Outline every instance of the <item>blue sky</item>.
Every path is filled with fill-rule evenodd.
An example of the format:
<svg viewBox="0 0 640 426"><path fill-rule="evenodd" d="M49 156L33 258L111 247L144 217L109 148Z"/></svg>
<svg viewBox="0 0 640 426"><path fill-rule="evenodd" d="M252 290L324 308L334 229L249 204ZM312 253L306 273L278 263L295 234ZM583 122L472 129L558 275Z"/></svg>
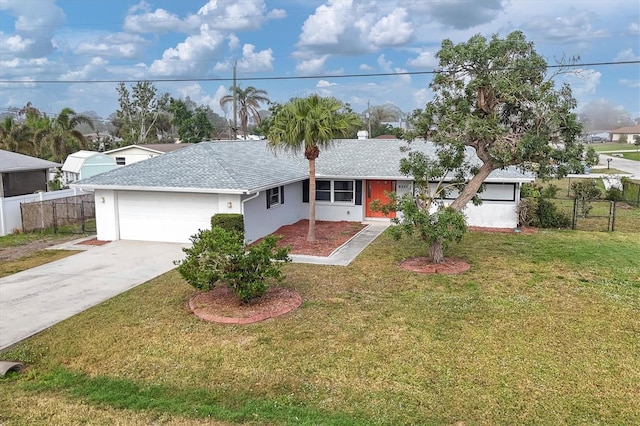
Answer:
<svg viewBox="0 0 640 426"><path fill-rule="evenodd" d="M94 111L105 119L118 108L115 80L173 80L154 82L159 92L168 92L175 97L189 96L195 103L208 105L224 117L218 100L226 94L231 81L192 81L204 78L232 78L232 64L236 61L239 84L267 90L270 98L279 102L313 93L336 96L360 113L370 105L393 103L407 113L424 106L432 95L428 88L430 74L345 78L331 78L343 75L432 71L437 64L434 57L444 37L460 43L479 33L487 36L521 30L551 65L563 57L580 56L580 63L640 61L640 5L637 0L330 0L323 1L307 0L142 0L1 0L0 5L0 112L29 103L52 115L69 106L78 112ZM602 98L627 111L633 118L640 117L640 63L624 65L585 66L556 78L570 83L581 108ZM326 76L318 78L242 81L246 78ZM66 82L47 83L43 80Z"/></svg>

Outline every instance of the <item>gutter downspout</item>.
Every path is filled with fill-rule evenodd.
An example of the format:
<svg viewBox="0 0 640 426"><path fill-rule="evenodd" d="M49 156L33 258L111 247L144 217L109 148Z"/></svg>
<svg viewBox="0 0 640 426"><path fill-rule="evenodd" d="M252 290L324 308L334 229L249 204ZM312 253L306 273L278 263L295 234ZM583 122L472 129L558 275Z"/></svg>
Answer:
<svg viewBox="0 0 640 426"><path fill-rule="evenodd" d="M244 217L244 204L248 201L252 200L256 198L260 195L260 191L258 191L252 196L241 201L241 213Z"/></svg>

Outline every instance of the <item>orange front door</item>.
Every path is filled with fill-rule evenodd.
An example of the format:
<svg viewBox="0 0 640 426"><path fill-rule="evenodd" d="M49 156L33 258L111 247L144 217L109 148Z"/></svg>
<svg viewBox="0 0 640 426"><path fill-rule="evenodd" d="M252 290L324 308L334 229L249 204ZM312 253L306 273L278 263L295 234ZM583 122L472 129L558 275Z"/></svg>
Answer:
<svg viewBox="0 0 640 426"><path fill-rule="evenodd" d="M389 198L385 195L385 191L390 193L393 189L393 181L389 180L368 180L365 182L366 200L366 217L384 217L395 218L395 212L390 212L388 216L381 212L372 211L369 204L374 200L378 199L383 204L388 202Z"/></svg>

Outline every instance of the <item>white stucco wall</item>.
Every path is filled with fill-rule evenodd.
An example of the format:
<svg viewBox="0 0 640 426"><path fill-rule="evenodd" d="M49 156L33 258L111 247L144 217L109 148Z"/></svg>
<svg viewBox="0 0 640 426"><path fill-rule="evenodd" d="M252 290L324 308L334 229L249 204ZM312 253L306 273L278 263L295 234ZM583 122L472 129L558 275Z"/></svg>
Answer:
<svg viewBox="0 0 640 426"><path fill-rule="evenodd" d="M133 239L137 240L178 242L182 243L189 242L189 237L194 234L200 229L209 229L211 216L221 211L239 213L240 195L226 196L221 204L219 194L182 193L143 191L125 191L95 190L96 205L97 237L102 240ZM230 201L232 208L226 207ZM224 210L220 210L222 203Z"/></svg>
<svg viewBox="0 0 640 426"><path fill-rule="evenodd" d="M327 203L316 201L316 220L327 221L355 221L360 222L364 220L364 205L347 204L339 203ZM308 204L304 204L307 206L307 212L305 216L306 218L308 215Z"/></svg>
<svg viewBox="0 0 640 426"><path fill-rule="evenodd" d="M266 205L266 191L261 191L256 198L248 199L252 196L244 196L244 198L249 200L244 203L245 238L249 241L254 241L272 233L280 227L284 225L292 224L300 220L308 218L308 204L302 202L302 182L292 183L284 187L284 204L273 206L267 210Z"/></svg>

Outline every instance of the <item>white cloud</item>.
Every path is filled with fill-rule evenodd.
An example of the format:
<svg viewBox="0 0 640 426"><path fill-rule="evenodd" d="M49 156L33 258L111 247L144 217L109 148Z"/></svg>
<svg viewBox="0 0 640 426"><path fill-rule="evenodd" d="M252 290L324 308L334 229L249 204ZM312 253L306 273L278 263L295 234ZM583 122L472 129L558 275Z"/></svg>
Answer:
<svg viewBox="0 0 640 426"><path fill-rule="evenodd" d="M229 42L228 45L229 50L232 51L237 50L240 46L240 39L234 34L230 34L228 37Z"/></svg>
<svg viewBox="0 0 640 426"><path fill-rule="evenodd" d="M368 71L373 71L375 68L367 64L363 64L365 63L359 65L359 70L365 71L370 72Z"/></svg>
<svg viewBox="0 0 640 426"><path fill-rule="evenodd" d="M55 4L55 0L42 0L36 3L19 0L3 0L0 4L0 10L5 10L16 18L14 26L15 34L0 34L0 52L3 56L8 55L26 58L27 57L46 56L54 51L53 37L57 28L65 22L66 18L61 8Z"/></svg>
<svg viewBox="0 0 640 426"><path fill-rule="evenodd" d="M317 88L323 88L337 85L336 83L332 83L328 81L324 80L319 80L316 85Z"/></svg>
<svg viewBox="0 0 640 426"><path fill-rule="evenodd" d="M413 36L413 26L407 19L407 13L405 9L398 8L388 15L383 17L374 24L367 37L368 41L379 47L385 47L405 44L411 40Z"/></svg>
<svg viewBox="0 0 640 426"><path fill-rule="evenodd" d="M319 57L318 57L300 61L296 66L296 73L302 75L310 75L322 73L326 62L330 55L324 55Z"/></svg>
<svg viewBox="0 0 640 426"><path fill-rule="evenodd" d="M577 10L572 8L564 12L564 16L556 16L555 19L549 19L549 16L545 15L532 16L528 21L524 23L524 28L534 34L536 38L560 41L561 40L579 40L585 38L589 38L600 37L604 35L603 31L594 29L592 22L598 18L593 12L582 10Z"/></svg>
<svg viewBox="0 0 640 426"><path fill-rule="evenodd" d="M143 52L148 43L145 39L138 35L123 33L107 34L90 41L83 41L74 49L74 53L78 55L111 57L116 58L135 58L140 56Z"/></svg>
<svg viewBox="0 0 640 426"><path fill-rule="evenodd" d="M81 80L90 79L101 71L108 63L108 61L104 59L99 57L95 57L87 64L83 67L77 70L69 72L61 76L61 80Z"/></svg>
<svg viewBox="0 0 640 426"><path fill-rule="evenodd" d="M244 0L241 2L234 0L209 0L207 4L200 9L197 14L202 21L207 23L219 30L232 31L246 31L259 29L264 22L268 19L278 19L282 17L282 12L278 10L274 10L272 15L267 9L263 0Z"/></svg>
<svg viewBox="0 0 640 426"><path fill-rule="evenodd" d="M268 72L273 70L273 62L274 58L272 49L263 50L259 52L255 52L255 46L251 44L244 44L242 51L242 55L241 59L237 61L237 70L245 73ZM231 70L233 66L233 61L229 59L227 61L217 63L214 67L214 71L219 72L223 72Z"/></svg>
<svg viewBox="0 0 640 426"><path fill-rule="evenodd" d="M379 66L384 72L388 73L392 72L392 63L391 61L387 61L384 54L382 54L378 56L377 62Z"/></svg>
<svg viewBox="0 0 640 426"><path fill-rule="evenodd" d="M640 60L640 56L635 54L633 50L634 49L629 48L622 51L618 53L614 59L614 61L636 61Z"/></svg>
<svg viewBox="0 0 640 426"><path fill-rule="evenodd" d="M434 52L423 50L418 55L416 58L409 58L407 61L407 65L417 68L432 68L438 66L438 60L436 57Z"/></svg>
<svg viewBox="0 0 640 426"><path fill-rule="evenodd" d="M596 90L599 85L602 74L596 71L588 69L576 69L570 73L562 75L562 79L570 84L573 93L576 98L583 98L587 95L596 94Z"/></svg>
<svg viewBox="0 0 640 426"><path fill-rule="evenodd" d="M205 24L201 27L200 34L187 37L184 42L180 43L174 48L170 48L164 51L162 58L153 62L148 70L154 75L168 76L191 75L203 75L207 70L211 61L220 54L224 46L224 38L218 31L212 30Z"/></svg>
<svg viewBox="0 0 640 426"><path fill-rule="evenodd" d="M169 12L164 9L157 9L154 11L146 11L140 14L131 14L125 17L124 24L124 29L129 32L138 34L153 33L182 32L188 32L191 25L188 22L184 21L178 16Z"/></svg>
<svg viewBox="0 0 640 426"><path fill-rule="evenodd" d="M639 89L640 87L640 79L634 79L636 80L630 79L620 79L619 82L621 85L634 89Z"/></svg>

